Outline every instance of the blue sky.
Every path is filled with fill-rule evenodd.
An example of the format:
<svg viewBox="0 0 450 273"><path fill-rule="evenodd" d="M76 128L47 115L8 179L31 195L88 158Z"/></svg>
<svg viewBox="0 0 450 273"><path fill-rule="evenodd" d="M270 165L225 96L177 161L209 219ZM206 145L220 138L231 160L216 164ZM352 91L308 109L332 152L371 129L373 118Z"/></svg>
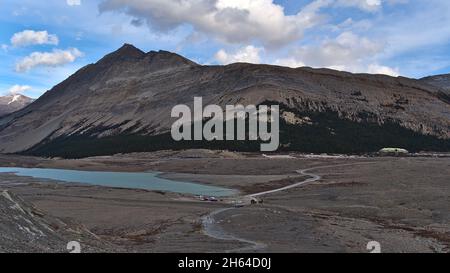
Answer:
<svg viewBox="0 0 450 273"><path fill-rule="evenodd" d="M360 73L378 73L396 76L419 77L450 72L450 1L444 0L421 1L417 0L182 0L51 0L45 1L23 0L0 0L0 77L0 95L19 92L35 98L85 65L95 62L104 55L118 48L124 43L131 43L145 51L162 49L176 52L202 64L225 64L236 62L266 63L296 67L301 66L324 67Z"/></svg>

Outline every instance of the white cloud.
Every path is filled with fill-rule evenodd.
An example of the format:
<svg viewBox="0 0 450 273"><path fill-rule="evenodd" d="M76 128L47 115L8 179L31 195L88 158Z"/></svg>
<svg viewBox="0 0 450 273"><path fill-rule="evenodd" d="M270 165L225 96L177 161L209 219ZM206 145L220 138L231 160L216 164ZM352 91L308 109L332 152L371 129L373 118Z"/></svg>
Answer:
<svg viewBox="0 0 450 273"><path fill-rule="evenodd" d="M22 94L27 91L31 89L31 86L25 85L15 85L8 89L8 93L14 95L18 94Z"/></svg>
<svg viewBox="0 0 450 273"><path fill-rule="evenodd" d="M397 68L393 68L376 64L370 64L368 67L367 72L373 74L383 74L392 76L396 77L400 75L399 69Z"/></svg>
<svg viewBox="0 0 450 273"><path fill-rule="evenodd" d="M383 74L393 76L399 76L399 69L381 65L378 64L372 57L383 51L383 44L374 42L366 38L358 36L350 32L346 32L339 35L335 40L329 40L318 46L307 46L298 48L291 53L289 57L275 59L273 62L267 62L262 60L261 53L264 52L264 48L254 46L250 45L233 52L228 52L222 49L217 52L214 57L221 64L227 64L239 62L253 63L257 64L262 62L294 68L309 66L321 68L323 67L332 69L357 73Z"/></svg>
<svg viewBox="0 0 450 273"><path fill-rule="evenodd" d="M188 25L192 27L194 32L199 32L227 43L240 44L258 43L266 47L275 48L284 46L301 39L304 31L327 21L326 15L319 12L324 8L339 7L343 8L354 7L370 12L380 10L385 2L390 4L401 3L408 0L315 0L311 1L295 14L286 14L283 6L276 3L272 0L103 0L99 6L100 12L115 12L124 13L134 17L131 21L133 25L146 23L153 30L161 32L167 32L182 26Z"/></svg>
<svg viewBox="0 0 450 273"><path fill-rule="evenodd" d="M233 52L230 52L223 49L219 50L214 56L217 61L222 64L227 64L239 62L256 63L256 64L264 62L276 65L294 68L308 66L320 68L326 68L357 73L383 74L393 76L399 76L399 69L381 65L376 60L376 55L384 51L384 44L379 42L372 41L367 38L359 36L351 32L345 32L333 39L324 40L319 46L303 46L291 51L288 57L278 58L273 61L262 60L261 53L265 52L264 48L250 45L242 48Z"/></svg>
<svg viewBox="0 0 450 273"><path fill-rule="evenodd" d="M382 1L380 0L337 0L336 4L337 6L348 7L356 7L363 10L367 11L372 12L379 10L382 6Z"/></svg>
<svg viewBox="0 0 450 273"><path fill-rule="evenodd" d="M343 32L333 40L327 39L317 46L303 46L294 51L294 56L301 59L307 65L323 67L336 66L344 66L352 62L357 62L368 56L372 56L382 51L383 49L383 43L375 42L363 37L360 37L351 32Z"/></svg>
<svg viewBox="0 0 450 273"><path fill-rule="evenodd" d="M302 62L291 58L280 58L282 59L277 59L273 64L275 65L288 67L292 68L296 68L305 66L306 65Z"/></svg>
<svg viewBox="0 0 450 273"><path fill-rule="evenodd" d="M66 0L67 5L72 6L77 6L81 5L81 0Z"/></svg>
<svg viewBox="0 0 450 273"><path fill-rule="evenodd" d="M58 66L64 65L68 63L74 62L77 58L83 55L77 48L73 48L66 50L58 50L56 49L51 52L34 52L29 55L16 64L16 72L25 72L37 66L57 67Z"/></svg>
<svg viewBox="0 0 450 273"><path fill-rule="evenodd" d="M245 47L233 53L228 53L224 50L222 49L218 51L215 55L215 58L219 63L224 64L236 63L237 62L255 63L257 64L261 62L261 59L260 54L263 50L262 48L258 48L250 45L250 46Z"/></svg>
<svg viewBox="0 0 450 273"><path fill-rule="evenodd" d="M361 37L351 32L345 32L333 39L328 39L316 46L311 45L300 47L292 51L289 58L277 59L274 64L296 67L305 65L309 66L322 68L322 67L339 70L360 73L364 73L385 74L395 76L399 75L398 69L394 69L386 66L379 65L376 61L376 56L383 52L385 45L380 42L376 42L364 37Z"/></svg>
<svg viewBox="0 0 450 273"><path fill-rule="evenodd" d="M335 6L340 7L355 7L367 12L375 12L381 10L383 6L385 3L389 5L405 4L409 2L409 0L335 0Z"/></svg>
<svg viewBox="0 0 450 273"><path fill-rule="evenodd" d="M49 35L47 31L42 31L24 30L24 31L16 33L12 36L11 40L11 44L16 47L34 45L40 45L47 44L56 45L59 43L59 39L56 35L50 34Z"/></svg>
<svg viewBox="0 0 450 273"><path fill-rule="evenodd" d="M266 49L276 49L301 41L305 31L317 26L325 24L333 13L326 13L332 8L357 8L369 12L378 11L385 5L404 3L409 0L309 0L297 13L287 13L282 5L273 0L102 0L98 7L100 13L115 12L131 16L129 23L135 26L148 25L153 33L157 32L166 34L180 27L186 27L181 30L195 33L199 33L207 37L214 38L224 43L241 45L252 44L262 45Z"/></svg>
<svg viewBox="0 0 450 273"><path fill-rule="evenodd" d="M335 0L316 0L303 8L299 13L292 15L286 15L283 7L270 0L186 0L182 1L176 0L105 0L98 6L101 12L111 11L124 12L139 20L144 20L151 28L162 32L166 32L186 24L191 26L197 31L219 39L224 42L241 44L256 41L270 47L276 47L285 45L301 38L304 30L313 26L320 22L322 18L318 13L321 8L329 5Z"/></svg>

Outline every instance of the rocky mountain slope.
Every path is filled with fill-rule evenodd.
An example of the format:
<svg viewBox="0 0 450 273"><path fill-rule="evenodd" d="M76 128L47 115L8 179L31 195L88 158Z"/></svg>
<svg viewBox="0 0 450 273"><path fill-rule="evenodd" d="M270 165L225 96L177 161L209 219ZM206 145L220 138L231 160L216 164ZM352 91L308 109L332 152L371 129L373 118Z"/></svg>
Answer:
<svg viewBox="0 0 450 273"><path fill-rule="evenodd" d="M169 117L173 106L180 104L192 105L194 96L202 96L204 104L260 104L268 101L282 105L284 120L282 126L282 148L286 150L299 150L311 152L361 152L374 151L385 146L397 145L414 150L450 150L450 96L426 82L401 77L397 78L381 75L355 74L324 69L299 68L295 69L275 66L238 63L225 66L201 66L179 55L164 51L145 53L129 44L106 56L96 63L86 66L52 89L26 108L0 119L0 153L22 152L40 155L72 157L135 151L143 151L172 148L200 147L213 148L250 149L246 143L231 147L229 143L188 143L184 145L171 142L169 131L174 120Z"/></svg>
<svg viewBox="0 0 450 273"><path fill-rule="evenodd" d="M421 81L430 85L440 88L446 92L448 94L450 94L450 74L446 74L442 75L439 75L422 78Z"/></svg>
<svg viewBox="0 0 450 273"><path fill-rule="evenodd" d="M67 244L75 239L81 242L89 241L89 245L84 245L84 252L100 252L105 244L82 226L69 225L57 218L48 215L7 190L0 190L0 253L36 253L55 252L68 253Z"/></svg>
<svg viewBox="0 0 450 273"><path fill-rule="evenodd" d="M14 95L0 96L0 116L1 116L14 112L23 108L33 102L34 100L30 98L23 95L18 94Z"/></svg>

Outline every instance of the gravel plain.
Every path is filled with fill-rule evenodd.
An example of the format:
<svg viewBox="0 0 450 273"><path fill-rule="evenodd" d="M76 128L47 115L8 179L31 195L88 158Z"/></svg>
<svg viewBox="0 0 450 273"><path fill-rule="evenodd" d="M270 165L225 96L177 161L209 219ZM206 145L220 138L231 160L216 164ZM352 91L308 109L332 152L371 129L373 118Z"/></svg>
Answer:
<svg viewBox="0 0 450 273"><path fill-rule="evenodd" d="M314 171L323 179L304 186L265 196L262 204L226 210L216 216L215 220L222 230L237 237L261 243L265 247L257 252L367 252L367 242L379 241L383 252L450 252L450 158L417 157L405 158L321 157L296 155L292 158L266 158L261 155L201 150L176 152L168 151L155 153L133 154L70 160L0 155L0 167L30 167L117 171L160 171L167 178L196 182L239 189L243 195L277 188L307 179L295 171L312 167L332 166ZM32 214L28 220L39 224L58 221L65 229L55 229L45 236L59 239L45 240L33 240L31 245L23 239L13 214L10 201L0 197L2 228L8 231L8 242L5 236L0 237L0 252L66 252L66 241L82 240L87 252L223 252L247 248L244 242L229 240L220 240L207 236L202 228L201 218L218 209L230 207L227 202L203 202L192 196L140 190L111 188L69 183L63 183L2 173L0 177L0 192L7 192L21 202L22 206L40 211L38 215Z"/></svg>

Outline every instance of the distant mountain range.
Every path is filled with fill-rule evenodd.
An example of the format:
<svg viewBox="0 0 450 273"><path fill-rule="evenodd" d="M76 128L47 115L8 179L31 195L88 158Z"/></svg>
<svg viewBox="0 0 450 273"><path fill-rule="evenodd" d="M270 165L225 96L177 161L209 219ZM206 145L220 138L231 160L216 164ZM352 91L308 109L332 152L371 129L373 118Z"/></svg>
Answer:
<svg viewBox="0 0 450 273"><path fill-rule="evenodd" d="M30 98L20 94L16 94L14 95L0 96L0 116L1 116L14 112L23 108L33 102L34 100Z"/></svg>
<svg viewBox="0 0 450 273"><path fill-rule="evenodd" d="M202 96L204 104L279 104L282 110L281 139L281 150L290 151L344 153L359 153L376 151L383 147L394 146L416 151L425 150L450 151L450 100L448 75L418 80L401 77L396 78L383 75L354 74L326 69L299 68L295 69L277 66L240 63L223 66L206 66L197 64L179 55L165 51L146 53L128 44L98 61L81 69L23 109L0 119L0 153L21 153L46 156L79 157L119 153L151 151L165 149L204 148L242 150L257 150L260 146L242 142L186 142L176 143L171 140L169 130L174 120L169 117L173 106L180 104L192 105L194 96Z"/></svg>

